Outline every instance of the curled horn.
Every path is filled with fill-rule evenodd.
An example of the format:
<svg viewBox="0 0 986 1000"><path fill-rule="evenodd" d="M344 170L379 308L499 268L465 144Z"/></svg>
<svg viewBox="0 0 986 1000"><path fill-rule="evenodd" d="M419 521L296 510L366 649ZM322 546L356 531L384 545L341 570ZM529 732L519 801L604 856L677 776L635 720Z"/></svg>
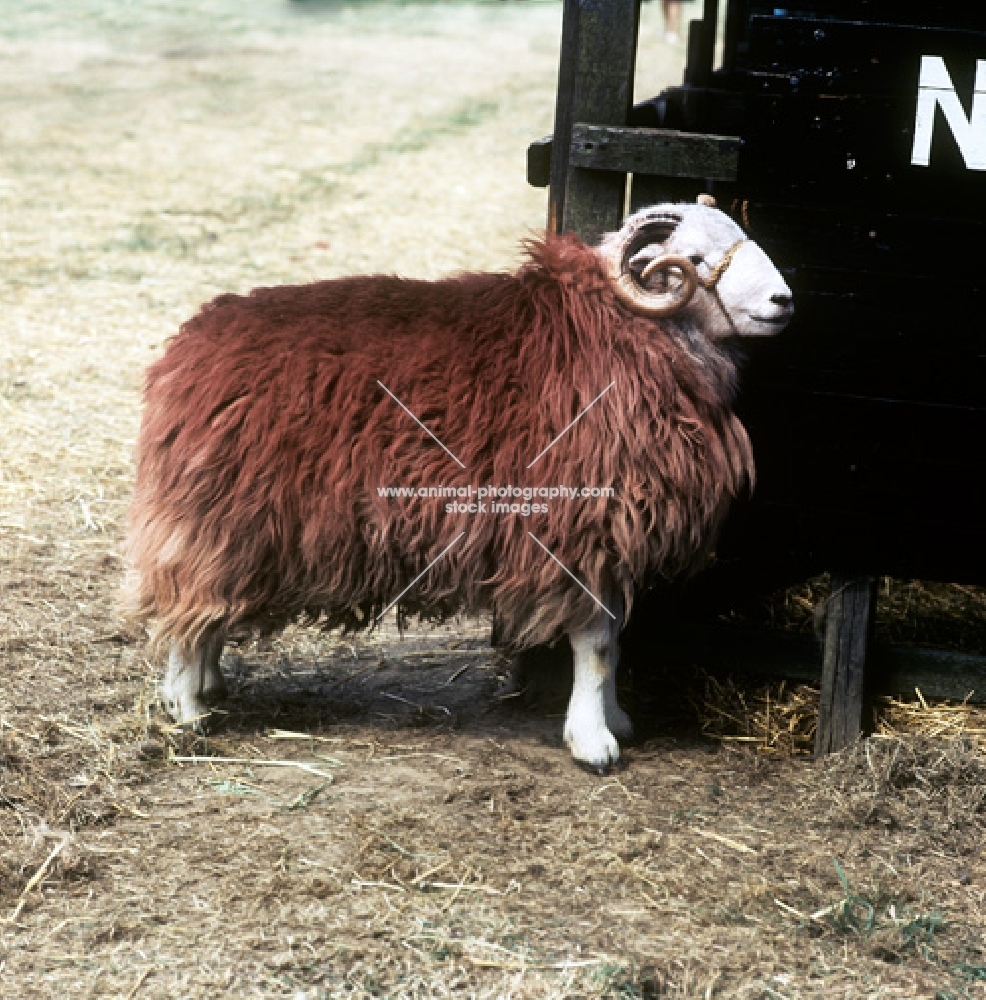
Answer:
<svg viewBox="0 0 986 1000"><path fill-rule="evenodd" d="M679 217L671 215L644 216L638 223L625 226L625 234L612 255L607 258L608 270L614 293L621 302L636 313L653 318L667 317L684 307L691 299L700 283L694 264L686 257L669 254L657 257L646 266L638 279L631 271L630 261L634 254L649 244L664 241L671 235L680 221ZM644 282L658 271L668 275L670 287L672 272L679 279L676 287L662 292L655 292L645 287Z"/></svg>

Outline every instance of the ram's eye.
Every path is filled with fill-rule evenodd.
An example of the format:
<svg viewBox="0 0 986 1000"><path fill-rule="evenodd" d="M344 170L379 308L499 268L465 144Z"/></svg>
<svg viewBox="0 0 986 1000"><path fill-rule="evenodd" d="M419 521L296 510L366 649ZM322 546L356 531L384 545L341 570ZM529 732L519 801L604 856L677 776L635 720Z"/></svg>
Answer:
<svg viewBox="0 0 986 1000"><path fill-rule="evenodd" d="M704 261L704 257L699 254L692 254L687 257L695 266L701 265Z"/></svg>

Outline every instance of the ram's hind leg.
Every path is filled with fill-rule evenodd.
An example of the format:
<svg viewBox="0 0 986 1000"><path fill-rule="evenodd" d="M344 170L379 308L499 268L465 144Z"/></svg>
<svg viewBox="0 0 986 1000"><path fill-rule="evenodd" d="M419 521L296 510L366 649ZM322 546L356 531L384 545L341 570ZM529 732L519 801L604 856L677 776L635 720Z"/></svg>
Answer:
<svg viewBox="0 0 986 1000"><path fill-rule="evenodd" d="M569 635L573 653L573 687L564 729L564 737L577 763L603 771L618 761L620 753L616 735L628 737L633 733L629 718L616 702L616 670L618 662L618 637L622 624L622 607L614 600L612 610L617 616L616 621L602 609L585 628L573 632Z"/></svg>
<svg viewBox="0 0 986 1000"><path fill-rule="evenodd" d="M175 642L170 650L167 669L162 686L162 692L167 710L178 723L189 724L197 731L204 731L211 707L222 700L227 692L219 663L225 639L223 628L216 626L209 629L190 651Z"/></svg>

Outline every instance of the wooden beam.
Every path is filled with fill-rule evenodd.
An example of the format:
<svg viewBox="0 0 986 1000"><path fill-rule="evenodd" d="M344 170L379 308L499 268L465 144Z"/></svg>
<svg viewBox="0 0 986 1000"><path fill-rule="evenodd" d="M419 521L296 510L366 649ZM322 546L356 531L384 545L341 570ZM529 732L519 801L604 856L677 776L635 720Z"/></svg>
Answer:
<svg viewBox="0 0 986 1000"><path fill-rule="evenodd" d="M573 126L569 160L572 165L586 168L670 177L730 181L736 181L738 160L742 141L739 137L685 132L663 129L600 126L577 123Z"/></svg>
<svg viewBox="0 0 986 1000"><path fill-rule="evenodd" d="M819 712L815 751L817 756L842 749L858 738L862 728L865 666L875 603L875 580L870 576L846 577L832 574L832 594L827 601Z"/></svg>
<svg viewBox="0 0 986 1000"><path fill-rule="evenodd" d="M914 697L916 688L928 699L967 700L973 704L986 704L986 656L936 648L872 642L867 653L867 692L872 694ZM766 629L739 628L712 624L697 631L686 655L683 648L673 662L694 662L706 667L723 667L757 676L786 678L799 681L819 682L821 672L819 641L809 634Z"/></svg>
<svg viewBox="0 0 986 1000"><path fill-rule="evenodd" d="M867 661L867 688L869 692L913 697L918 688L925 697L960 701L968 699L972 704L986 704L986 656L932 648L903 645L874 646Z"/></svg>
<svg viewBox="0 0 986 1000"><path fill-rule="evenodd" d="M665 664L679 665L684 668L695 665L719 673L743 674L758 678L786 678L793 681L819 683L822 657L819 639L809 633L708 621L688 625L655 634L651 656ZM866 664L867 694L914 697L916 687L927 698L986 704L986 656L927 647L872 642L869 647Z"/></svg>

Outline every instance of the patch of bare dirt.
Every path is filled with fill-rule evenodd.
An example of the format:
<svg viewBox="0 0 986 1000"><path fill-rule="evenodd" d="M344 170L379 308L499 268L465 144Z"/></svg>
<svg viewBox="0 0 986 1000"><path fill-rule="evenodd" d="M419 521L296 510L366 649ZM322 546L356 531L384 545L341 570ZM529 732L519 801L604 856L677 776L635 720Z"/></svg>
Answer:
<svg viewBox="0 0 986 1000"><path fill-rule="evenodd" d="M875 737L819 764L680 734L630 747L624 769L602 779L576 770L558 739L561 721L497 698L505 666L487 646L488 623L462 624L436 633L384 634L338 643L304 632L226 655L233 691L215 735L203 739L169 727L152 700L127 713L99 710L86 721L51 712L5 717L0 766L4 873L3 974L25 995L44 996L52 983L69 996L125 994L137 984L146 995L343 996L738 996L755 987L757 996L975 996L984 975L986 770L980 750L962 741Z"/></svg>

